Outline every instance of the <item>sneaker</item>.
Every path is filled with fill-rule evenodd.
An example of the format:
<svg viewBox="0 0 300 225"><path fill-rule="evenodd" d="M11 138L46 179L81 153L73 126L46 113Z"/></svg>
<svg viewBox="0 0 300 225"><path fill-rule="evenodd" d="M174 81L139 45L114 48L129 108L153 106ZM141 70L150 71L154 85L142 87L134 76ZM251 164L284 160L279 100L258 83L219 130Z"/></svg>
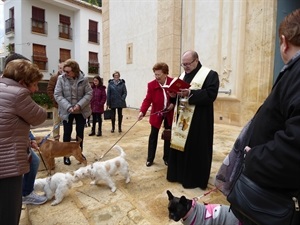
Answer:
<svg viewBox="0 0 300 225"><path fill-rule="evenodd" d="M46 196L38 195L33 192L32 191L29 195L25 196L22 197L22 203L24 204L39 205L43 204L47 201L47 197Z"/></svg>

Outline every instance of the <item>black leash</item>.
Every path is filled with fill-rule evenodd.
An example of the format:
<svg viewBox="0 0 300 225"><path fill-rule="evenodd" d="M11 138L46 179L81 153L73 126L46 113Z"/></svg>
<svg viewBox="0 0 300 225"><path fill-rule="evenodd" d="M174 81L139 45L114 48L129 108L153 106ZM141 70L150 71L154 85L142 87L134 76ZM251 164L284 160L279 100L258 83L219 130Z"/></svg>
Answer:
<svg viewBox="0 0 300 225"><path fill-rule="evenodd" d="M47 175L51 176L51 170L50 168L48 169L44 160L42 154L40 150L40 148L47 140L50 136L52 132L53 133L56 129L58 129L63 122L63 119L61 122L55 125L50 133L45 136L44 137L41 141L42 142L38 143L38 149L37 149L40 155L40 157L42 160L43 164L45 168L48 173Z"/></svg>
<svg viewBox="0 0 300 225"><path fill-rule="evenodd" d="M100 161L113 147L127 134L136 124L139 120L138 120L136 121L135 121L133 125L118 139L104 154L99 158L100 159L96 161Z"/></svg>
<svg viewBox="0 0 300 225"><path fill-rule="evenodd" d="M134 124L121 136L109 149L96 161L100 161L114 146L129 132L136 124L139 120L135 121ZM143 117L148 117L152 115L159 114L163 115L165 113L170 112L166 110L161 110L159 111L158 111L149 115Z"/></svg>
<svg viewBox="0 0 300 225"><path fill-rule="evenodd" d="M47 175L51 176L51 170L48 169L44 160L41 152L39 146L37 149L39 153L40 157L41 158L46 170L48 173Z"/></svg>

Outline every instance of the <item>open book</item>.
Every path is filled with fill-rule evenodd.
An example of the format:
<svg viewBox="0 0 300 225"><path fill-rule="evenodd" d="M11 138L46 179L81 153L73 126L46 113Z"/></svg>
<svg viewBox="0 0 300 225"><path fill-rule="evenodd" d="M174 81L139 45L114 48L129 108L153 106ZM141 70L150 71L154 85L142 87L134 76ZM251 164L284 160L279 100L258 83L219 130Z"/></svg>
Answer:
<svg viewBox="0 0 300 225"><path fill-rule="evenodd" d="M176 78L173 79L169 85L163 85L162 88L163 88L170 92L176 92L174 93L180 92L180 89L188 89L191 85L188 83L176 77Z"/></svg>

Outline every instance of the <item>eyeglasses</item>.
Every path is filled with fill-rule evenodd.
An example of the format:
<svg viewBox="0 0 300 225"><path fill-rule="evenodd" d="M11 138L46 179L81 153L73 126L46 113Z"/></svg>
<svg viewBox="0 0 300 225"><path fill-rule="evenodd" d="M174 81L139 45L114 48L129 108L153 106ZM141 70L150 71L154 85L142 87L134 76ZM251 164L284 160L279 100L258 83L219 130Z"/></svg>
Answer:
<svg viewBox="0 0 300 225"><path fill-rule="evenodd" d="M73 71L69 70L71 71L68 71L64 70L63 72L67 74L68 74Z"/></svg>
<svg viewBox="0 0 300 225"><path fill-rule="evenodd" d="M190 66L191 64L195 62L196 58L191 62L189 63L181 63L181 66L184 67Z"/></svg>

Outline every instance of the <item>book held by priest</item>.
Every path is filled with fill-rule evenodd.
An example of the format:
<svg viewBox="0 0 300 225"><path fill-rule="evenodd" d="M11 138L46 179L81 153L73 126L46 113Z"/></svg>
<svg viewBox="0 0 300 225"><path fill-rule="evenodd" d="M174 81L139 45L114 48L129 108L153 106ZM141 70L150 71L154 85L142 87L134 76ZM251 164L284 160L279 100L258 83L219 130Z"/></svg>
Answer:
<svg viewBox="0 0 300 225"><path fill-rule="evenodd" d="M173 79L169 85L163 85L162 88L163 88L170 92L176 92L174 93L180 92L181 89L188 89L191 85L188 83L176 77L176 78Z"/></svg>

